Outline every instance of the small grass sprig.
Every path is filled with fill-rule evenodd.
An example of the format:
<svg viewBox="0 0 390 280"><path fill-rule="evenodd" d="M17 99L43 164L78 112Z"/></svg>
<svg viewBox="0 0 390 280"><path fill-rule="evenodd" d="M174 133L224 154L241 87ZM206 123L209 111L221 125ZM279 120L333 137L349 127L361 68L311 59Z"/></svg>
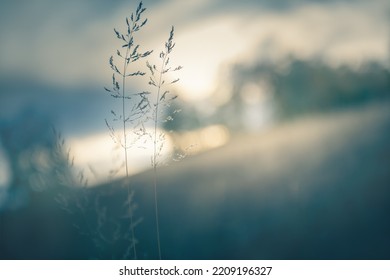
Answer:
<svg viewBox="0 0 390 280"><path fill-rule="evenodd" d="M161 154L166 138L165 134L162 132L158 132L158 126L160 122L172 121L173 117L169 115L163 118L162 114L166 112L166 110L162 110L163 107L169 107L172 101L177 98L177 95L172 95L170 91L167 87L179 81L179 79L175 78L169 81L167 80L168 76L171 72L175 72L182 69L182 66L172 67L170 63L170 56L175 44L173 40L174 34L174 27L172 26L168 40L165 44L164 50L160 52L159 56L161 63L158 68L155 64L146 63L150 72L149 85L155 88L156 93L154 101L151 102L152 106L152 114L151 118L154 124L153 131L150 135L153 145L153 153L151 158L151 162L154 173L154 199L155 209L156 231L158 251L159 259L162 259L160 234L158 202L157 183L157 168L160 163Z"/></svg>
<svg viewBox="0 0 390 280"><path fill-rule="evenodd" d="M147 22L147 18L142 20L142 16L146 9L140 1L135 13L126 18L126 25L127 29L125 33L120 32L114 28L115 35L121 42L121 50L117 50L115 58L112 55L109 60L109 64L113 72L112 79L112 89L104 88L113 98L117 98L121 100L122 109L120 114L111 109L112 118L112 122L120 122L122 132L118 134L113 126L107 119L105 120L111 136L115 143L119 144L123 148L125 175L128 180L129 176L129 170L128 153L129 149L145 132L143 124L143 118L150 109L148 98L149 92L141 92L133 94L128 94L126 86L127 79L144 76L145 72L138 70L130 70L129 66L142 59L150 55L152 51L140 52L140 45L135 43L135 35ZM133 193L127 181L128 195L128 212L127 214L130 218L130 226L132 238L131 247L132 247L134 259L137 259L136 242L134 229L135 225L133 216L134 208L131 204L132 202ZM130 132L133 137L130 139Z"/></svg>

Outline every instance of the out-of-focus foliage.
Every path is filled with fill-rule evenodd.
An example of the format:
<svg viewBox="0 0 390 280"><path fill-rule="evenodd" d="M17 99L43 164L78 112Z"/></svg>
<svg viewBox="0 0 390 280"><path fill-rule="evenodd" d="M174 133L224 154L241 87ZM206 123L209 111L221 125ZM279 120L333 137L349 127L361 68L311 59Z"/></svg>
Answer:
<svg viewBox="0 0 390 280"><path fill-rule="evenodd" d="M293 59L291 61L283 64L271 63L260 63L253 66L237 65L232 70L234 80L232 96L231 100L221 108L220 112L231 110L237 113L245 109L240 93L246 84L251 83L257 84L262 83L267 85L268 94L272 95L272 101L277 118L282 120L308 113L331 111L373 101L390 98L390 73L388 69L378 63L373 62L363 65L357 69L345 65L337 67L333 67L321 61L308 61ZM223 120L229 125L229 120Z"/></svg>
<svg viewBox="0 0 390 280"><path fill-rule="evenodd" d="M67 165L67 161L63 151L58 148L58 144L56 137L51 128L50 122L46 116L30 110L21 113L19 117L11 121L3 121L0 125L0 140L10 168L10 180L7 193L8 193L0 208L6 207L16 208L25 204L31 191L39 192L57 188L60 185L59 178L71 177Z"/></svg>
<svg viewBox="0 0 390 280"><path fill-rule="evenodd" d="M231 67L229 81L222 81L222 83L231 83L230 91L222 93L229 96L227 101L213 109L211 114L205 114L203 104L196 106L184 103L175 103L171 109L186 108L180 111L180 117L166 124L165 128L169 130L189 130L216 123L225 125L233 131L245 131L248 127L248 120L244 117L251 109L260 116L258 121L254 115L254 122L264 121L260 119L262 114L269 110L273 113L266 121L282 121L308 114L330 112L376 101L388 100L390 96L390 73L388 69L379 63L373 62L367 63L358 68L345 65L334 67L322 61L291 59L283 63L263 62L252 65L240 64ZM258 96L248 96L248 87L258 91Z"/></svg>

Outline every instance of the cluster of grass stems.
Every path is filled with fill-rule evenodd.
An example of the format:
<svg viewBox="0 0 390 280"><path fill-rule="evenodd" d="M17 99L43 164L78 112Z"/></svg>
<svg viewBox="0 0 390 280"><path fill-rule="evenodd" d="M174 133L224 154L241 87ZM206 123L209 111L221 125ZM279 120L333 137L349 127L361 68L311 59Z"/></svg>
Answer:
<svg viewBox="0 0 390 280"><path fill-rule="evenodd" d="M121 50L117 50L115 56L110 57L109 64L113 72L112 79L112 88L104 88L112 97L121 101L121 113L111 110L112 120L105 120L113 141L121 147L124 159L124 167L128 194L127 205L130 222L131 236L130 246L134 259L137 259L134 213L135 207L133 202L134 192L131 188L129 180L129 149L145 138L153 143L153 151L151 157L151 163L154 174L154 200L156 231L158 257L162 260L159 218L157 168L161 164L162 152L165 141L165 134L158 129L161 122L173 120L171 115L164 118L167 108L177 96L170 93L168 86L179 81L179 79L166 80L172 75L170 73L180 70L182 66L172 67L170 61L170 56L175 46L173 39L174 35L174 28L172 27L163 50L159 54L159 65L153 64L146 61L145 65L149 74L136 68L140 62L153 54L152 50L141 51L140 45L136 43L136 34L147 24L147 19L143 19L143 14L146 10L141 1L135 12L126 18L126 32L122 33L114 28L117 39L121 41ZM128 93L127 84L129 79L140 78L144 76L149 76L148 87L153 89L134 93ZM152 129L147 128L147 123L152 123ZM115 126L115 122L120 124Z"/></svg>

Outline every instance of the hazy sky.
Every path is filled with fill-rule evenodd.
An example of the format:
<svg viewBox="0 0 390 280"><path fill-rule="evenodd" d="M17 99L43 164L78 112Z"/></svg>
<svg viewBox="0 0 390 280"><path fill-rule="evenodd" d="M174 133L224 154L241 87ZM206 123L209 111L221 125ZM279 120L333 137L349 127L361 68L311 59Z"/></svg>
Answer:
<svg viewBox="0 0 390 280"><path fill-rule="evenodd" d="M320 57L334 64L346 62L356 65L368 59L388 61L390 4L386 0L364 1L292 1L282 0L272 1L244 0L240 1L226 0L211 0L183 1L178 0L144 1L149 22L145 28L139 41L145 48L159 50L166 39L171 25L175 25L177 46L174 57L175 61L185 67L181 74L181 90L185 99L198 99L211 93L218 82L218 76L225 66L232 62L266 59L278 60L290 54L300 57ZM108 58L118 47L118 43L112 31L114 27L123 28L125 16L136 8L138 1L70 0L66 1L44 0L3 0L0 5L0 33L1 39L0 72L3 77L15 76L32 78L45 83L61 86L98 85L106 85L110 80L110 70L107 62Z"/></svg>

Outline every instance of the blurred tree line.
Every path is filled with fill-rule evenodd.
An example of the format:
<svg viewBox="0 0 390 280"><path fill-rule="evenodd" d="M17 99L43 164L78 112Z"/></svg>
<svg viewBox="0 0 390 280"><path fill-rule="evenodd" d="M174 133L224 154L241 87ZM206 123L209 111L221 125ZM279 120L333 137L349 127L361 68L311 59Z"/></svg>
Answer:
<svg viewBox="0 0 390 280"><path fill-rule="evenodd" d="M266 75L273 91L278 116L283 119L292 117L306 113L329 111L340 108L344 108L377 100L381 100L390 96L390 71L378 63L374 62L368 63L357 69L345 65L334 68L322 62L314 61L293 60L286 68L281 70L275 65L259 65L252 69L237 69L238 73L242 73L249 70L256 76ZM245 76L240 75L245 82Z"/></svg>
<svg viewBox="0 0 390 280"><path fill-rule="evenodd" d="M222 124L234 131L245 131L248 127L248 119L244 116L252 111L251 122L258 122L270 121L284 121L308 114L329 112L372 102L379 102L388 101L390 96L390 73L388 68L377 62L368 62L358 67L353 67L346 65L335 67L319 60L305 60L290 58L287 62L277 63L265 61L250 65L246 64L236 64L231 67L227 80L222 83L230 83L228 91L223 93L228 96L224 102L214 107L211 114L204 114L204 103L196 108L189 104L177 104L176 107L182 108L181 117L168 124L166 128L176 130L181 130L197 128L210 124ZM266 110L271 110L267 116L261 115ZM213 103L212 99L207 103Z"/></svg>

